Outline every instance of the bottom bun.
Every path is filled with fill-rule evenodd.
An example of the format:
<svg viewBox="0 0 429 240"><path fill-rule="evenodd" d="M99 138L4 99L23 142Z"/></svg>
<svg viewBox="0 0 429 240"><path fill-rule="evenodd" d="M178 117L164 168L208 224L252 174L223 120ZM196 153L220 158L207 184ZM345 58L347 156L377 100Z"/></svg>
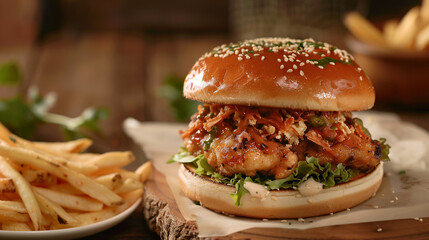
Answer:
<svg viewBox="0 0 429 240"><path fill-rule="evenodd" d="M383 175L383 163L381 162L374 171L365 176L355 180L322 190L317 194L310 196L302 196L297 190L272 190L267 197L263 200L253 197L249 194L245 194L241 199L241 206L236 206L230 194L236 192L235 187L213 181L211 178L203 177L196 174L191 166L182 164L179 169L179 179L181 188L187 197L195 201L199 201L201 205L209 209L226 214L233 215L257 218L299 218L317 216L333 213L355 206L367 200L376 193L381 183Z"/></svg>

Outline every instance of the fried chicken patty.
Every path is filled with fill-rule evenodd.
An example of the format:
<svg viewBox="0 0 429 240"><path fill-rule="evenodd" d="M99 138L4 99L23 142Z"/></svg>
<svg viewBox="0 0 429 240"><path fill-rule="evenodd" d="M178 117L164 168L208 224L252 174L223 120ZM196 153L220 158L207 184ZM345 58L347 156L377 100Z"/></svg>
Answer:
<svg viewBox="0 0 429 240"><path fill-rule="evenodd" d="M359 120L353 119L350 112L330 112L300 111L272 108L261 108L232 105L207 104L199 107L199 111L191 119L188 130L181 133L187 150L194 154L204 154L210 165L223 175L230 176L237 173L241 173L247 176L255 176L257 172L265 173L279 179L287 177L294 171L300 161L305 161L306 157L312 156L318 158L321 165L329 162L335 165L340 163L353 169L368 170L375 168L379 164L381 154L379 142L372 140L368 133Z"/></svg>

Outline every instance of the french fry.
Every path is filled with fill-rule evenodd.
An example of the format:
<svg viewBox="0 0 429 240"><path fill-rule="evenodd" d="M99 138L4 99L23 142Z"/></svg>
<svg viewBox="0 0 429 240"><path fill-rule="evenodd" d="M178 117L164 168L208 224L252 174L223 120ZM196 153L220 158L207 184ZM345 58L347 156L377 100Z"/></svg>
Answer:
<svg viewBox="0 0 429 240"><path fill-rule="evenodd" d="M30 183L45 185L53 185L57 183L57 177L53 175L46 171L32 168L33 167L25 166L24 167L20 169L20 171L23 177Z"/></svg>
<svg viewBox="0 0 429 240"><path fill-rule="evenodd" d="M386 44L381 33L379 29L378 29L371 23L358 13L356 12L351 12L346 15L344 19L344 23L351 33L353 34L360 39L365 42L374 44L378 45L382 45Z"/></svg>
<svg viewBox="0 0 429 240"><path fill-rule="evenodd" d="M75 227L100 221L112 217L130 207L137 199L141 198L143 187L142 179L146 179L152 169L151 163L146 163L133 173L119 168L133 161L134 157L131 152L114 152L102 154L76 153L84 150L91 144L90 140L85 139L67 143L58 143L32 142L18 137L12 134L0 123L0 229L12 231L25 231L61 229Z"/></svg>
<svg viewBox="0 0 429 240"><path fill-rule="evenodd" d="M135 173L139 175L140 176L140 180L141 182L145 182L150 176L152 173L153 169L153 165L151 161L148 161L140 166L140 167L136 169Z"/></svg>
<svg viewBox="0 0 429 240"><path fill-rule="evenodd" d="M68 213L59 205L49 200L49 199L38 193L35 193L36 197L39 202L39 203L51 216L53 220L57 222L57 224L62 225L78 225L80 222L75 218Z"/></svg>
<svg viewBox="0 0 429 240"><path fill-rule="evenodd" d="M135 160L135 159L132 153L128 151L124 152L110 152L102 154L90 160L93 164L99 167L100 169L117 168L124 166Z"/></svg>
<svg viewBox="0 0 429 240"><path fill-rule="evenodd" d="M427 26L420 31L416 38L416 49L421 50L429 49L429 23ZM428 4L429 6L429 3Z"/></svg>
<svg viewBox="0 0 429 240"><path fill-rule="evenodd" d="M429 0L423 0L422 3L420 14L422 21L424 24L428 24L429 22Z"/></svg>
<svg viewBox="0 0 429 240"><path fill-rule="evenodd" d="M1 226L2 230L13 231L29 231L33 230L25 223L21 222L10 222L8 223L3 223Z"/></svg>
<svg viewBox="0 0 429 240"><path fill-rule="evenodd" d="M64 183L57 184L55 185L49 186L49 189L60 192L73 195L84 195L84 193L78 189L72 186L70 183L66 182Z"/></svg>
<svg viewBox="0 0 429 240"><path fill-rule="evenodd" d="M0 221L1 223L14 222L30 222L31 220L28 214L19 213L15 211L7 210L3 210L1 211L0 212Z"/></svg>
<svg viewBox="0 0 429 240"><path fill-rule="evenodd" d="M77 213L74 217L78 220L84 225L92 224L93 223L107 219L116 215L122 212L128 208L135 202L140 198L143 192L142 189L140 189L135 191L124 194L123 193L124 202L125 203L120 206L112 208L107 208L100 211L88 213L78 214Z"/></svg>
<svg viewBox="0 0 429 240"><path fill-rule="evenodd" d="M25 206L32 221L35 230L39 230L41 225L42 217L41 211L36 199L31 189L31 186L17 170L10 166L6 160L2 157L0 157L0 171L3 175L8 177L12 179L19 194Z"/></svg>
<svg viewBox="0 0 429 240"><path fill-rule="evenodd" d="M0 178L0 193L13 192L17 191L16 190L15 186L12 179L10 178Z"/></svg>
<svg viewBox="0 0 429 240"><path fill-rule="evenodd" d="M5 210L14 211L18 213L26 214L27 213L27 209L25 207L22 202L14 201L12 201L0 200L0 210Z"/></svg>
<svg viewBox="0 0 429 240"><path fill-rule="evenodd" d="M65 142L57 142L53 143L47 142L33 142L33 144L39 148L47 150L49 152L56 151L54 152L73 153L82 152L92 145L92 141L90 139L82 138L83 139L78 139L73 141Z"/></svg>
<svg viewBox="0 0 429 240"><path fill-rule="evenodd" d="M107 175L101 176L95 179L98 183L102 184L112 190L114 190L120 187L123 183L123 179L120 173L113 173Z"/></svg>
<svg viewBox="0 0 429 240"><path fill-rule="evenodd" d="M68 160L71 161L78 161L85 162L90 161L94 158L99 156L101 154L89 153L70 153L72 154L67 154L65 155Z"/></svg>
<svg viewBox="0 0 429 240"><path fill-rule="evenodd" d="M11 147L0 143L0 154L7 157L17 164L28 164L40 169L45 170L58 177L68 182L73 186L88 195L102 202L108 206L121 205L122 201L121 197L103 185L98 183L85 175L72 170L60 164L56 164L52 162L50 162L36 154L26 151L26 149L21 149L19 152L16 147Z"/></svg>
<svg viewBox="0 0 429 240"><path fill-rule="evenodd" d="M42 151L44 150L37 147L37 146L32 143L28 141L16 138L15 141L16 145L18 146L17 151L20 151L20 149L24 149L29 152L32 152L33 155L37 155L41 158L43 158L48 161L64 165L69 167L72 169L85 174L94 172L94 171L98 170L98 167L91 163L87 162L79 162L69 161L59 153L54 151L50 152Z"/></svg>
<svg viewBox="0 0 429 240"><path fill-rule="evenodd" d="M383 27L383 36L385 40L385 41L388 45L392 45L395 40L394 39L396 35L396 30L398 25L398 21L396 20L390 20L385 23Z"/></svg>
<svg viewBox="0 0 429 240"><path fill-rule="evenodd" d="M14 146L15 144L10 138L11 134L9 130L2 124L0 122L0 139L2 139L6 144L10 146Z"/></svg>
<svg viewBox="0 0 429 240"><path fill-rule="evenodd" d="M418 29L418 20L420 9L421 8L417 6L408 11L407 13L402 19L399 23L396 30L395 35L393 39L392 44L393 47L404 48L412 48L413 46L415 35Z"/></svg>
<svg viewBox="0 0 429 240"><path fill-rule="evenodd" d="M59 192L55 191L45 188L35 187L33 185L32 189L39 194L53 202L63 207L75 210L86 211L98 211L103 208L103 204L100 202L89 198L72 195Z"/></svg>
<svg viewBox="0 0 429 240"><path fill-rule="evenodd" d="M124 193L131 192L136 190L144 188L143 187L143 183L138 180L133 179L129 178L127 179L126 179L120 187L114 190L115 193Z"/></svg>

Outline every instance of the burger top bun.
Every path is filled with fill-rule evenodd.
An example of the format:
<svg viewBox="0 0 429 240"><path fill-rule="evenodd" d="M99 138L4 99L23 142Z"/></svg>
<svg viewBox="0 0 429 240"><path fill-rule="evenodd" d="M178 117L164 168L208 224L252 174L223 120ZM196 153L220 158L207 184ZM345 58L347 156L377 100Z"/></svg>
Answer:
<svg viewBox="0 0 429 240"><path fill-rule="evenodd" d="M326 43L316 42L312 39L300 40L285 38L261 38L232 44L219 46L202 56L195 64L185 79L184 88L184 97L198 101L212 103L247 105L321 111L357 111L369 109L373 106L375 99L374 89L371 82L349 53Z"/></svg>

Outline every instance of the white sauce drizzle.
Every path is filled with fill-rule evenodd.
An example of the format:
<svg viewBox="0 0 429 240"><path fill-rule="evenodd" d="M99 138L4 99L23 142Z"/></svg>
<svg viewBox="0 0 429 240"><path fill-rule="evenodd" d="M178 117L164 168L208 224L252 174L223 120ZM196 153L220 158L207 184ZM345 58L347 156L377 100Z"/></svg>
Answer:
<svg viewBox="0 0 429 240"><path fill-rule="evenodd" d="M250 182L245 182L244 184L244 188L249 191L249 192L252 197L256 197L263 201L268 197L269 193L269 191L262 185Z"/></svg>
<svg viewBox="0 0 429 240"><path fill-rule="evenodd" d="M302 196L311 196L319 193L323 188L323 184L320 183L316 181L312 178L309 179L299 185L298 190Z"/></svg>

